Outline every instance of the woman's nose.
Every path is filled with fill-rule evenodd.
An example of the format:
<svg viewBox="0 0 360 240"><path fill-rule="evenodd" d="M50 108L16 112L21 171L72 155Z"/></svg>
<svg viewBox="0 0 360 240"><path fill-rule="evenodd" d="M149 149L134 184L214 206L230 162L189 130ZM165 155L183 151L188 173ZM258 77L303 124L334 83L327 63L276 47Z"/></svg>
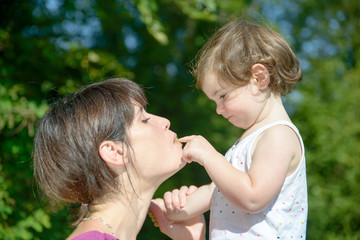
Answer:
<svg viewBox="0 0 360 240"><path fill-rule="evenodd" d="M161 117L160 116L161 120L161 126L163 130L168 130L170 127L170 121L168 119Z"/></svg>

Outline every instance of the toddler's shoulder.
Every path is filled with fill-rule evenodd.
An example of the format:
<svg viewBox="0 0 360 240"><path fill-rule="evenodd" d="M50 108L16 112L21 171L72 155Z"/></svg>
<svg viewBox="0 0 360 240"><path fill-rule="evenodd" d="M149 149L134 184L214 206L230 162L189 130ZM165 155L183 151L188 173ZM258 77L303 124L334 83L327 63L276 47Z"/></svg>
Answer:
<svg viewBox="0 0 360 240"><path fill-rule="evenodd" d="M294 144L298 144L299 143L298 134L296 129L295 126L291 125L283 124L278 124L273 126L272 126L263 131L259 136L258 142L276 144L280 144L280 143L284 145Z"/></svg>

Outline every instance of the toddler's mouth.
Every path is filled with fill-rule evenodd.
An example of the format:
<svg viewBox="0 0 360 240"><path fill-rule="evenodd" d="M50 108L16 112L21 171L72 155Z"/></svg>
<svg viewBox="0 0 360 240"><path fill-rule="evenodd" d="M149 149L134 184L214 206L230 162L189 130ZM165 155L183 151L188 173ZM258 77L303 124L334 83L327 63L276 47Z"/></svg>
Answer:
<svg viewBox="0 0 360 240"><path fill-rule="evenodd" d="M181 141L177 138L174 139L174 144L175 142L179 142Z"/></svg>

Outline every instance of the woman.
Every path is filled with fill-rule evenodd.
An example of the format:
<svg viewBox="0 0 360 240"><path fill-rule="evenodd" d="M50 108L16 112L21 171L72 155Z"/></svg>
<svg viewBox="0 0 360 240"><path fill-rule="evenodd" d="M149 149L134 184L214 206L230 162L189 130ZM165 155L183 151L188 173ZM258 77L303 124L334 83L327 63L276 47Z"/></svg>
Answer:
<svg viewBox="0 0 360 240"><path fill-rule="evenodd" d="M181 169L186 163L181 160L182 152L182 144L175 141L177 135L169 129L170 123L167 119L148 113L144 109L147 103L146 99L142 90L136 83L126 79L110 79L103 82L89 85L57 102L46 114L40 122L35 139L34 152L34 169L37 182L46 195L52 200L69 203L82 203L74 224L76 228L68 238L76 240L95 239L135 239L143 224L154 193L161 183ZM173 229L167 233L174 239L198 239L203 237L204 223L200 215L188 222L174 224Z"/></svg>

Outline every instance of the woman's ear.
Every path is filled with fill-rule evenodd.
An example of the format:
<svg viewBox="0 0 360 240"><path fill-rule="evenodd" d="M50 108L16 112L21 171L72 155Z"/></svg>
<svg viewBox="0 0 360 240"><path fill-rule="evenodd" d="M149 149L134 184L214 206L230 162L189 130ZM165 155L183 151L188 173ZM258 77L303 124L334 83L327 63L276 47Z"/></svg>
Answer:
<svg viewBox="0 0 360 240"><path fill-rule="evenodd" d="M126 151L123 147L123 143L116 143L112 141L103 141L100 145L99 149L99 153L102 159L107 163L115 165L124 165L126 160Z"/></svg>
<svg viewBox="0 0 360 240"><path fill-rule="evenodd" d="M262 64L254 64L252 67L252 80L254 80L254 82L258 87L261 90L265 90L268 86L270 82L270 75L266 67Z"/></svg>

